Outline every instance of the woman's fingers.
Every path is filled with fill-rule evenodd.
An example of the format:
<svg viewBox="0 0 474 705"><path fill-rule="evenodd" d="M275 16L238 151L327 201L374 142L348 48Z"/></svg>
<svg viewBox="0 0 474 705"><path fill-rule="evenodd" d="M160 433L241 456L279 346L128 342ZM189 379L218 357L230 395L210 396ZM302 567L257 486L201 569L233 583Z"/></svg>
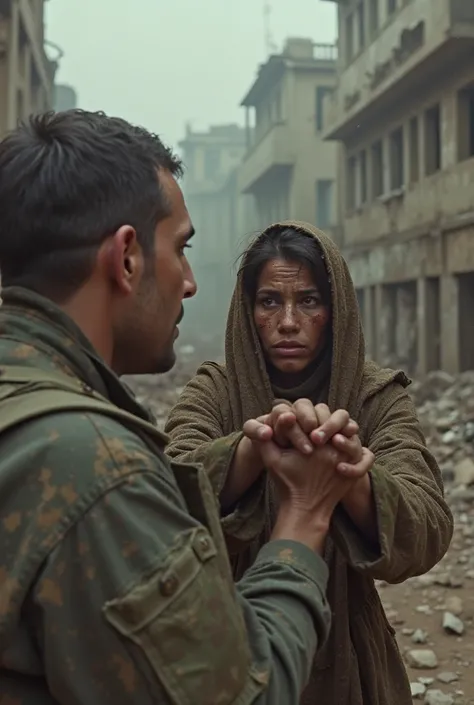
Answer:
<svg viewBox="0 0 474 705"><path fill-rule="evenodd" d="M314 430L311 434L311 440L317 445L323 444L332 439L335 434L340 433L346 428L350 420L349 414L346 410L340 409L331 414L326 406L327 405L318 405L315 407L319 419L322 420L318 429Z"/></svg>
<svg viewBox="0 0 474 705"><path fill-rule="evenodd" d="M243 432L250 440L258 442L271 440L273 437L273 430L264 420L262 423L261 419L267 417L261 417L258 419L251 419L245 422L243 426Z"/></svg>
<svg viewBox="0 0 474 705"><path fill-rule="evenodd" d="M355 435L349 438L341 434L336 434L332 439L332 443L334 447L345 455L347 459L347 462L352 464L357 463L361 460L363 448L359 437Z"/></svg>
<svg viewBox="0 0 474 705"><path fill-rule="evenodd" d="M293 416L286 415L282 414L275 422L274 430L276 442L282 447L287 447L291 446L296 450L304 454L311 454L314 448L307 435Z"/></svg>
<svg viewBox="0 0 474 705"><path fill-rule="evenodd" d="M375 460L374 454L368 448L362 448L362 456L359 462L352 464L345 462L339 463L337 466L337 470L340 474L349 479L359 479L369 472L373 467Z"/></svg>

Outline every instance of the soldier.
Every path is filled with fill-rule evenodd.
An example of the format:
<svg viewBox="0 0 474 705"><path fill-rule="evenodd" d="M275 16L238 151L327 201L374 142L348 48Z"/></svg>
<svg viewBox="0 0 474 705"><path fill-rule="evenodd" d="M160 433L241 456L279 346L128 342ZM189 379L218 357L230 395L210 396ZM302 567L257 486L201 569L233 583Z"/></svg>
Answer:
<svg viewBox="0 0 474 705"><path fill-rule="evenodd" d="M0 143L0 262L4 290L0 318L0 685L1 703L81 705L165 705L295 704L307 680L315 650L327 636L330 617L325 599L327 569L321 555L332 512L351 483L333 473L334 459L321 447L316 471L314 457L280 449L271 440L272 429L256 421L250 423L253 442L275 479L280 506L273 534L241 581L234 587L212 486L202 468L170 464L163 452L166 439L119 380L120 375L164 372L172 367L183 299L195 295L196 287L185 253L194 233L177 180L182 165L154 134L102 113L71 111L34 117ZM251 512L243 499L224 520L227 535L245 539Z"/></svg>

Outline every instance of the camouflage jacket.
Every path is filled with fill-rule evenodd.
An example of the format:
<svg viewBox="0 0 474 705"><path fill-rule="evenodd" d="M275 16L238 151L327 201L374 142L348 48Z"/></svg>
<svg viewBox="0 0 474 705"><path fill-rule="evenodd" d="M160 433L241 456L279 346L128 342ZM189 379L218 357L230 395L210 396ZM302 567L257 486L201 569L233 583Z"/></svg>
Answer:
<svg viewBox="0 0 474 705"><path fill-rule="evenodd" d="M3 398L12 367L28 374L53 374L134 417L141 429L93 409L58 411L29 420L2 432L0 441L0 704L7 705L162 705L294 705L307 681L316 645L326 638L330 617L324 596L328 571L321 558L299 543L274 541L262 548L256 561L237 585L233 584L214 494L203 469L169 463L162 451L166 440L152 425L153 420L98 356L73 322L48 301L19 288L4 290L4 303L0 308L0 428L11 408ZM232 535L232 515L226 518L226 533ZM18 398L19 387L9 385L10 395Z"/></svg>

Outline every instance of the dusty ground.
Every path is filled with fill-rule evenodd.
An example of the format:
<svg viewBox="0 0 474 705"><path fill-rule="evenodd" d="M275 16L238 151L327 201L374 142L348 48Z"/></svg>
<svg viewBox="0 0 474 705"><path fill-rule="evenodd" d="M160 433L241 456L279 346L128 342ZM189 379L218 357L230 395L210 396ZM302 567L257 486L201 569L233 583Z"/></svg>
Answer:
<svg viewBox="0 0 474 705"><path fill-rule="evenodd" d="M417 656L413 651L428 650L433 653L424 655L424 659L432 660L428 668L408 666L410 680L419 694L413 702L426 702L433 705L470 705L474 703L474 494L469 502L452 501L456 518L456 527L452 545L444 559L428 574L397 586L379 585L379 591L390 621L397 631L397 638L400 648L408 663L415 663ZM443 628L443 621L447 612L455 618L453 626L464 633L459 635ZM431 694L432 690L440 691L449 697L443 698L438 694Z"/></svg>
<svg viewBox="0 0 474 705"><path fill-rule="evenodd" d="M414 384L411 389L424 430L428 446L439 462L446 485L446 495L452 508L456 523L455 534L447 555L430 573L397 586L378 585L389 619L397 631L399 646L406 660L414 694L414 702L429 705L474 705L474 372L462 374L455 379L443 373L434 373L421 383ZM159 425L163 426L169 410L176 400L181 389L195 371L199 362L190 350L182 350L177 365L169 375L129 380L139 399L152 407Z"/></svg>

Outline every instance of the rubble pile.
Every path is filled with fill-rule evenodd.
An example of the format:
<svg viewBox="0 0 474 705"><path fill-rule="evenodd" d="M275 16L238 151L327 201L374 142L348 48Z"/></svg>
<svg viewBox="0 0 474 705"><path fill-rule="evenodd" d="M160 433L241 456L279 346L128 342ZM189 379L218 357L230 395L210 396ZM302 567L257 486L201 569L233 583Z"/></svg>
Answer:
<svg viewBox="0 0 474 705"><path fill-rule="evenodd" d="M416 404L419 416L426 438L428 446L435 456L441 468L445 482L449 484L454 482L459 493L474 483L474 371L469 371L455 377L443 372L432 372L423 381L413 383L409 390Z"/></svg>
<svg viewBox="0 0 474 705"><path fill-rule="evenodd" d="M193 349L190 347L180 352L176 363L172 370L166 374L131 376L124 378L125 383L133 390L139 402L151 410L156 418L158 427L163 430L169 412L178 399L184 387L196 372L202 361L197 359Z"/></svg>
<svg viewBox="0 0 474 705"><path fill-rule="evenodd" d="M397 640L407 666L411 683L413 701L433 705L474 705L474 372L467 372L454 377L442 372L433 372L422 381L415 382L409 389L416 405L428 445L438 461L443 475L446 497L451 507L455 522L454 536L447 554L429 573L393 586L382 583L377 584L389 620L396 631Z"/></svg>

